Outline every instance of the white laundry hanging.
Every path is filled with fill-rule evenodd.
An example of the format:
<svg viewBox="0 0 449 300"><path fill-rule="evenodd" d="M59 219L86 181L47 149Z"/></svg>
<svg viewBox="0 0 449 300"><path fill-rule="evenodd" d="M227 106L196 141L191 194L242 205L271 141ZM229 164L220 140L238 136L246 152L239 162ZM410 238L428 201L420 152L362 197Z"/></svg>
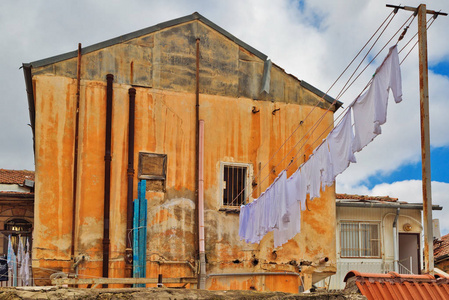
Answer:
<svg viewBox="0 0 449 300"><path fill-rule="evenodd" d="M369 143L378 135L381 134L381 125L386 122L389 91L391 89L396 103L402 102L402 97L401 74L397 46L391 47L387 56L381 65L377 70L371 84L366 92L356 99L352 105L354 116L354 127L355 135L353 148L353 152L358 152Z"/></svg>
<svg viewBox="0 0 449 300"><path fill-rule="evenodd" d="M252 243L259 243L266 233L274 230L274 246L279 247L300 232L301 210L305 211L307 195L312 199L320 196L320 189L333 184L337 175L346 170L350 163L356 163L354 153L360 150L382 132L380 126L386 122L387 101L390 88L398 104L402 99L401 77L397 47L393 46L390 50L380 67L376 70L376 74L366 93L357 98L350 106L340 122L328 135L321 145L314 150L313 155L292 174L290 178L286 178L286 170L282 171L270 187L255 200L251 203L241 207L239 231L240 238ZM352 113L354 113L354 130L352 123Z"/></svg>

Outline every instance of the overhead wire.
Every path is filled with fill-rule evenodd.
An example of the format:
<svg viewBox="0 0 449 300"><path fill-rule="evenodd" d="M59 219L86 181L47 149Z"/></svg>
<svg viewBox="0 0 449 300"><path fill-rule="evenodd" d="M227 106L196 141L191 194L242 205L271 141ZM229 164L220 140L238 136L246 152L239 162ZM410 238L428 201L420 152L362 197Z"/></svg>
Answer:
<svg viewBox="0 0 449 300"><path fill-rule="evenodd" d="M321 123L329 109L327 109L318 120L312 126L306 133L292 148L274 168L275 169L283 162L296 147L309 133L314 133L320 123ZM360 76L366 69L391 41L398 33L406 23L410 20L411 16L401 25L400 29L388 40L388 41L360 73L348 87L345 91L344 89L346 85L342 88L342 90L339 95L340 98L347 90ZM296 160L297 155L299 154L306 143L310 138L310 136L306 138L303 144L292 159L286 169L288 169ZM312 146L330 127L334 126L331 124L320 134L319 138L312 143ZM370 50L371 51L379 39L382 34L384 33L386 28L384 28L380 35L376 40ZM369 85L372 79L371 79L359 95L360 96L363 92ZM347 112L347 107L337 118L339 118ZM262 181L266 180L269 176L268 174ZM365 56L362 61L363 62L366 57L369 53L369 52ZM352 78L352 74L348 81ZM388 21L387 27L390 23ZM370 40L373 38L371 36Z"/></svg>
<svg viewBox="0 0 449 300"><path fill-rule="evenodd" d="M268 165L291 138L304 122L321 102L321 100L325 98L336 83L348 69L370 42L387 21L389 18L390 20L384 28L380 35L382 35L385 30L389 25L397 12L392 11L381 24L371 36L369 39L357 54L333 83L323 96L318 99L316 105L312 109L287 138L263 166L259 171L260 173L254 179L260 178L262 170ZM235 202L235 200L248 188L246 187L240 191L240 193L228 204L231 205ZM332 107L337 103L338 99L334 99L333 103L329 107L326 112L327 113L330 109ZM260 185L269 175L259 182ZM252 192L256 189L253 187ZM374 44L379 40L377 39ZM370 50L373 48L371 46ZM390 18L393 15L391 19Z"/></svg>
<svg viewBox="0 0 449 300"><path fill-rule="evenodd" d="M366 58L374 47L378 41L390 24L396 15L397 14L393 12L395 11L390 12L395 14L393 16L390 20L380 34L373 44L367 52L356 68L353 72L349 78L346 83L341 90L339 94L337 94L336 99L338 99L342 96L343 92L344 89L349 82L360 67L362 65Z"/></svg>
<svg viewBox="0 0 449 300"><path fill-rule="evenodd" d="M331 124L321 133L319 137L312 142L312 145L319 140L324 133L331 128L332 124ZM366 90L371 83L373 78L371 78L364 88L359 94L356 98L360 97L362 93ZM343 118L344 115L346 115L347 111L349 107L348 107L340 113L340 115L335 119ZM398 32L397 31L394 35L379 52L376 56L378 56L380 53L392 39L395 35L396 36ZM436 18L434 16L432 21L427 27L428 30L433 23ZM413 50L414 46L412 48L407 55L401 62L400 65L405 60L409 53ZM411 22L413 22L415 15L413 15L413 18L410 23L406 28L410 26ZM403 35L401 36L403 37L398 39L398 43L405 36ZM403 50L406 46L404 46L398 53ZM417 34L417 33L410 39L412 40ZM289 167L293 162L293 160L287 168L288 169ZM430 18L427 22L427 25L430 21ZM406 44L407 46L410 42L410 41ZM298 154L301 149L296 153ZM372 60L368 63L370 63L374 60ZM318 148L321 144L317 146ZM403 31L406 33L406 30ZM295 157L296 159L296 154Z"/></svg>
<svg viewBox="0 0 449 300"><path fill-rule="evenodd" d="M393 35L378 52L368 63L363 69L352 82L348 86L343 92L343 94L352 86L368 67L378 56L400 31L403 27L410 19L413 15L410 15L410 16L401 26Z"/></svg>
<svg viewBox="0 0 449 300"><path fill-rule="evenodd" d="M373 59L369 61L367 65L359 74L343 93L340 95L343 95L347 90L360 76L375 59L385 48L398 33L399 33L400 29L393 34L393 35L378 52L374 57ZM318 141L323 135L326 132L331 128L333 124L330 124L312 143L312 145ZM373 77L372 77L365 86L355 99L356 99L362 95L364 91L368 88L371 83L373 79ZM341 117L340 121L341 121L348 111L349 107L346 107L339 115L335 120L337 120ZM413 19L409 22L411 23L407 26L408 28L413 20L414 20L415 16L416 15L411 15L402 25L401 28L409 21L412 16L413 16ZM295 160L297 156L300 152L304 145L297 151L297 152L290 164L287 168L287 170L290 166ZM406 30L405 29L403 34L402 36L403 38L406 32ZM398 41L399 42L402 38L399 38ZM322 144L320 143L321 144L316 147L318 147Z"/></svg>
<svg viewBox="0 0 449 300"><path fill-rule="evenodd" d="M418 43L418 41L416 41L412 47L404 57L400 63L401 66L402 64L409 55L411 53ZM426 27L426 31L427 30L430 28L436 19L435 14L433 17L426 22L426 26L428 24L430 24ZM418 33L416 33L409 41L400 51L402 51L411 41L411 40L415 38ZM433 21L430 22L430 21L431 20Z"/></svg>

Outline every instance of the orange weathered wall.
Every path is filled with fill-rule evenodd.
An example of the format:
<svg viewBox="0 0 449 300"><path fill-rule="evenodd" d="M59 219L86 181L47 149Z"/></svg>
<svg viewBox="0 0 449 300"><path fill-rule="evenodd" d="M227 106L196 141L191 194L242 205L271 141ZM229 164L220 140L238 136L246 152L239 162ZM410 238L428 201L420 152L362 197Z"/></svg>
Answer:
<svg viewBox="0 0 449 300"><path fill-rule="evenodd" d="M114 73L111 185L110 277L124 277L124 256L126 241L127 139L128 129L128 89L138 81L136 100L135 171L139 151L167 154L166 192L148 192L147 277L181 277L196 276L187 263L196 266L195 239L195 99L194 88L195 40L192 35L201 36L200 81L200 118L205 121L205 223L207 270L211 274L285 271L298 273L298 264L305 263L302 274L307 280L313 273L332 274L335 270L335 194L333 186L325 190L320 198L308 202L308 210L302 212L301 233L280 248L274 250L272 232L258 244L247 244L238 238L238 214L221 211L220 162L235 162L252 164L253 178L270 178L259 184L263 192L301 147L288 154L291 148L306 134L307 143L300 150L299 159L289 171L289 175L298 167L332 128L334 112L326 110L329 104L313 93L300 86L299 82L274 65L271 71L271 89L269 94L259 94L263 69L263 61L200 22L192 22L84 55L82 61L79 125L79 145L75 234L75 257L85 256L86 260L79 265L79 275L101 277L103 224L105 119L106 103L105 73ZM75 65L72 59L33 70L36 108L36 190L35 229L33 249L33 268L62 268L65 272L71 268L72 196L76 90ZM264 277L257 289L296 291L300 280L285 276L289 287L274 284L275 280ZM208 288L245 288L241 280L217 277L207 279ZM301 122L305 121L270 164L258 174L259 162L263 166ZM313 133L305 134L324 113L324 120ZM331 260L325 265L319 265L318 260L324 256ZM288 158L272 171L284 156ZM137 176L133 192L137 195ZM251 195L257 198L259 187ZM253 106L261 112L252 114Z"/></svg>

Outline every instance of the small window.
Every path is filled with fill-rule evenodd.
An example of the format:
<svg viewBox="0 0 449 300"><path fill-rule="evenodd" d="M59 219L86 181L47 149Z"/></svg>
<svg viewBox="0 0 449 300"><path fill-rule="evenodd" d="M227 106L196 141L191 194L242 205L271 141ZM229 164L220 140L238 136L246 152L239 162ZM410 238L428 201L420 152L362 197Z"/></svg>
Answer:
<svg viewBox="0 0 449 300"><path fill-rule="evenodd" d="M341 257L357 257L376 258L380 257L380 246L379 223L347 222L341 222Z"/></svg>
<svg viewBox="0 0 449 300"><path fill-rule="evenodd" d="M221 167L222 175L222 206L239 206L247 203L246 197L251 193L248 185L250 173L250 165L246 164L240 164L222 163L222 169Z"/></svg>
<svg viewBox="0 0 449 300"><path fill-rule="evenodd" d="M167 154L161 154L149 153L139 152L138 178L143 180L147 180L147 190L156 191L161 191L165 192L166 177L167 159Z"/></svg>

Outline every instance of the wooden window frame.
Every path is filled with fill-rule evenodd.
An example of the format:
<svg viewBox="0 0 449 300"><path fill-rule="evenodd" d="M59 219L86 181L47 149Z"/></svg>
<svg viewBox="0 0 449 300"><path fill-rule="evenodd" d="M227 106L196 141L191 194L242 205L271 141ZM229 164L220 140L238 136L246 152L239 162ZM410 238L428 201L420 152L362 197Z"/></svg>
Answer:
<svg viewBox="0 0 449 300"><path fill-rule="evenodd" d="M166 192L166 188L167 166L167 154L163 154L144 152L139 152L138 171L138 179L143 180L150 180L148 181L155 180L161 181L163 182L162 187L162 192ZM143 174L143 162L145 158L146 157L155 157L160 158L163 160L162 165L162 174L160 175L155 175Z"/></svg>

